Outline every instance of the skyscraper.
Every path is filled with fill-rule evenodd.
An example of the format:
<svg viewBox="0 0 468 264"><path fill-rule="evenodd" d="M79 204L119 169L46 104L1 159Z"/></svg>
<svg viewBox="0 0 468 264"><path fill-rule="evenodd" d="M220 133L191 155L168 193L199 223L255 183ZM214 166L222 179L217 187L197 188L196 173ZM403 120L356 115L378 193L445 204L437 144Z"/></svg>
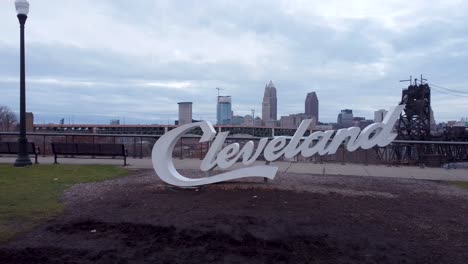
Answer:
<svg viewBox="0 0 468 264"><path fill-rule="evenodd" d="M315 92L311 92L309 93L308 93L306 98L305 101L305 112L304 112L307 116L311 116L314 120L314 123L317 124L319 119L319 103L318 98Z"/></svg>
<svg viewBox="0 0 468 264"><path fill-rule="evenodd" d="M277 119L277 100L276 89L272 81L270 81L265 87L264 95L262 105L262 119L265 124L269 123L269 121L276 121Z"/></svg>
<svg viewBox="0 0 468 264"><path fill-rule="evenodd" d="M217 101L217 124L220 125L224 125L231 124L232 120L231 96L218 96Z"/></svg>

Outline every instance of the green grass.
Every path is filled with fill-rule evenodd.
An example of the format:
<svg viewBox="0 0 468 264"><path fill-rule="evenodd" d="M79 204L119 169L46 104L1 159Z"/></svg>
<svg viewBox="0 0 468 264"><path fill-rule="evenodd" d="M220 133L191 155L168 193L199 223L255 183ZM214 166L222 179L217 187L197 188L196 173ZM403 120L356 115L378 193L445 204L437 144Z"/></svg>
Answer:
<svg viewBox="0 0 468 264"><path fill-rule="evenodd" d="M451 182L452 184L460 188L467 189L468 191L468 182Z"/></svg>
<svg viewBox="0 0 468 264"><path fill-rule="evenodd" d="M64 210L64 206L59 199L64 190L74 184L100 181L128 175L128 171L123 168L114 166L94 165L39 165L23 168L16 168L8 164L0 164L0 242L4 242L17 234L28 230L40 224L61 214Z"/></svg>

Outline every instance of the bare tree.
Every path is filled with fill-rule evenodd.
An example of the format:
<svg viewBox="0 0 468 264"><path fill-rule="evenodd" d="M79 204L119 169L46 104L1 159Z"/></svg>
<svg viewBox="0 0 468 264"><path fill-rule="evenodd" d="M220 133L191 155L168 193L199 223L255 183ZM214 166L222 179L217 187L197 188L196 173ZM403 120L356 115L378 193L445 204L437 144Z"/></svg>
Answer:
<svg viewBox="0 0 468 264"><path fill-rule="evenodd" d="M0 105L0 131L7 132L14 128L14 124L17 122L17 118L15 113L10 110L7 106Z"/></svg>

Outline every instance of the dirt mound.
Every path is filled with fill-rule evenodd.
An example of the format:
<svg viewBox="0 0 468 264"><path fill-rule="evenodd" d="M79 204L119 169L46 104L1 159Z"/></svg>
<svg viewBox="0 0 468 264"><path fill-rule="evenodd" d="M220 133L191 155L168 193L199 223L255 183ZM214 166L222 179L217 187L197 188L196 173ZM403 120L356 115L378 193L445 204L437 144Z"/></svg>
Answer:
<svg viewBox="0 0 468 264"><path fill-rule="evenodd" d="M349 243L341 245L331 239L325 234L317 236L295 236L285 237L280 240L269 240L256 237L252 234L246 233L239 239L227 233L211 231L206 232L192 229L185 229L177 230L174 226L167 227L142 224L97 222L89 221L70 223L47 228L49 232L89 240L114 240L121 244L119 248L86 250L47 247L0 250L0 258L3 263L220 263L224 262L235 263L314 263L333 262L338 263L353 262L362 263L366 261L372 263L383 263L410 262L414 263L415 259L400 253L389 258L385 251L394 252L399 249L381 247L372 249L363 247L357 243ZM383 253L374 252L366 257L365 252L370 250L377 250Z"/></svg>
<svg viewBox="0 0 468 264"><path fill-rule="evenodd" d="M67 206L66 214L0 247L0 263L7 263L352 263L442 263L465 264L468 257L468 203L467 192L444 183L421 181L355 177L344 176L340 177L287 174L283 183L268 184L236 183L217 184L198 189L182 189L160 186L149 173L116 180L75 186L66 192L64 201Z"/></svg>

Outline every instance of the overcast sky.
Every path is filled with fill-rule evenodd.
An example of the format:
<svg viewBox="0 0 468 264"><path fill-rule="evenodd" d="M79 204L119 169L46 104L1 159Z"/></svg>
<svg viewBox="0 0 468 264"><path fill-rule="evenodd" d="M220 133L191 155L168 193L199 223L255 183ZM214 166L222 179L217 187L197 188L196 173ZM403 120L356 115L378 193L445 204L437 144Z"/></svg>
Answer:
<svg viewBox="0 0 468 264"><path fill-rule="evenodd" d="M320 121L335 122L340 109L351 108L357 116L373 117L373 110L395 106L401 99L401 91L404 86L399 80L422 74L433 84L467 93L462 93L441 89L432 91L432 104L436 121L457 120L468 115L468 1L458 0L334 1L289 0L247 1L208 0L200 1L163 0L159 1L101 0L30 0L30 12L26 26L28 111L33 111L38 123L58 122L60 118L77 123L106 123L115 117L129 123L167 123L177 119L177 101L192 101L194 119L216 120L216 87L222 87L221 95L232 95L234 114L247 115L252 108L260 115L264 85L272 79L277 88L278 100L278 116L303 112L306 92L316 91L320 102ZM0 0L0 103L17 111L19 107L19 29L13 0Z"/></svg>

